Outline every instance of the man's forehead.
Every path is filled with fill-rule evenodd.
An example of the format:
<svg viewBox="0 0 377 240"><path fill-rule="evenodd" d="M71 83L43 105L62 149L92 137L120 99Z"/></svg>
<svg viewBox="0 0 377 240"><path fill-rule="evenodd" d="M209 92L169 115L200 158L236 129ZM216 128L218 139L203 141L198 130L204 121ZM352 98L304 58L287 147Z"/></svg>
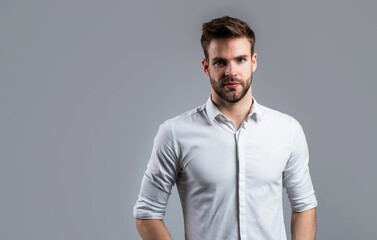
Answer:
<svg viewBox="0 0 377 240"><path fill-rule="evenodd" d="M208 48L209 59L217 57L224 58L241 56L241 55L245 56L250 56L251 54L251 45L249 41L244 36L240 38L215 39L211 40L211 41Z"/></svg>

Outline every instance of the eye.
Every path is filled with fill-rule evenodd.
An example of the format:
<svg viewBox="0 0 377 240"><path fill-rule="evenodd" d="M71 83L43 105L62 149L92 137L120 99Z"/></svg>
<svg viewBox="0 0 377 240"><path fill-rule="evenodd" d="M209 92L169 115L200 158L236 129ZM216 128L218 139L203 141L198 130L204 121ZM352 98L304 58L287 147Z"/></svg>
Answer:
<svg viewBox="0 0 377 240"><path fill-rule="evenodd" d="M214 62L214 65L217 66L225 66L226 65L225 61L221 60L218 60Z"/></svg>
<svg viewBox="0 0 377 240"><path fill-rule="evenodd" d="M246 59L244 58L239 58L236 60L240 63L242 63L246 61Z"/></svg>

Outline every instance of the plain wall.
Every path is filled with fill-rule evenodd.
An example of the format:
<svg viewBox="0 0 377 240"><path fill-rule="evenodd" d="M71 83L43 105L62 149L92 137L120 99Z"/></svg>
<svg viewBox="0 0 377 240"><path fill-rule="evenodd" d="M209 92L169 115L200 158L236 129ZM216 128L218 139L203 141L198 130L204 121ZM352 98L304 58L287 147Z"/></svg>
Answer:
<svg viewBox="0 0 377 240"><path fill-rule="evenodd" d="M209 96L210 84L201 67L202 52L200 44L201 24L213 18L228 15L244 19L255 31L257 39L258 67L253 79L253 94L260 103L293 116L302 124L309 144L311 173L318 200L318 239L377 239L377 229L375 225L377 194L375 171L376 167L377 101L376 64L377 60L376 3L372 1L224 1L214 0L192 1L71 1L34 1L2 0L0 6L0 239L9 240L53 240L139 239L132 213L158 126L165 120L204 103ZM183 223L179 200L175 189L170 199L165 221L174 239L184 239ZM286 226L289 230L290 213L289 204L284 200Z"/></svg>

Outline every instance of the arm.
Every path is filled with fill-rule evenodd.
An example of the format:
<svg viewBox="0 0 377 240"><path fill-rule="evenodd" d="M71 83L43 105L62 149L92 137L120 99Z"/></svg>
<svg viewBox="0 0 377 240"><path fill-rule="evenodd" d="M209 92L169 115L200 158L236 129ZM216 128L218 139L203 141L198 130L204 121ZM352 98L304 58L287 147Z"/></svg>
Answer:
<svg viewBox="0 0 377 240"><path fill-rule="evenodd" d="M172 187L177 180L180 169L176 152L175 151L173 135L169 122L166 122L161 125L155 138L151 156L146 170L143 177L140 190L137 201L134 207L134 216L136 219L136 226L141 237L146 240L150 239L165 240L170 240L172 239L163 221Z"/></svg>
<svg viewBox="0 0 377 240"><path fill-rule="evenodd" d="M291 154L283 173L283 186L287 189L288 197L290 201L292 210L291 225L292 240L315 240L316 224L316 211L317 201L315 196L308 165L309 161L309 155L308 148L305 136L301 126L297 121L293 121L292 150Z"/></svg>
<svg viewBox="0 0 377 240"><path fill-rule="evenodd" d="M172 239L162 219L136 219L136 225L139 233L143 240L172 240Z"/></svg>
<svg viewBox="0 0 377 240"><path fill-rule="evenodd" d="M315 239L316 227L316 209L314 208L309 210L301 212L292 212L291 221L291 230L292 240L313 240Z"/></svg>

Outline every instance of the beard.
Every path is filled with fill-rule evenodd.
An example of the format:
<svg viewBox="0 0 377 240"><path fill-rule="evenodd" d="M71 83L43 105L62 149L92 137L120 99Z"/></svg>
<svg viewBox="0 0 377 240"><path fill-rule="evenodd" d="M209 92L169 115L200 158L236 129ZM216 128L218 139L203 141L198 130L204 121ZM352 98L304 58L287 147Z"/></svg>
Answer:
<svg viewBox="0 0 377 240"><path fill-rule="evenodd" d="M225 77L217 81L210 77L210 82L212 87L219 97L226 101L230 103L235 103L241 100L246 94L251 86L252 82L252 73L249 78L244 81L231 77ZM236 82L240 84L237 88L234 88L228 89L224 86L229 82ZM241 91L240 93L238 87L242 87Z"/></svg>

